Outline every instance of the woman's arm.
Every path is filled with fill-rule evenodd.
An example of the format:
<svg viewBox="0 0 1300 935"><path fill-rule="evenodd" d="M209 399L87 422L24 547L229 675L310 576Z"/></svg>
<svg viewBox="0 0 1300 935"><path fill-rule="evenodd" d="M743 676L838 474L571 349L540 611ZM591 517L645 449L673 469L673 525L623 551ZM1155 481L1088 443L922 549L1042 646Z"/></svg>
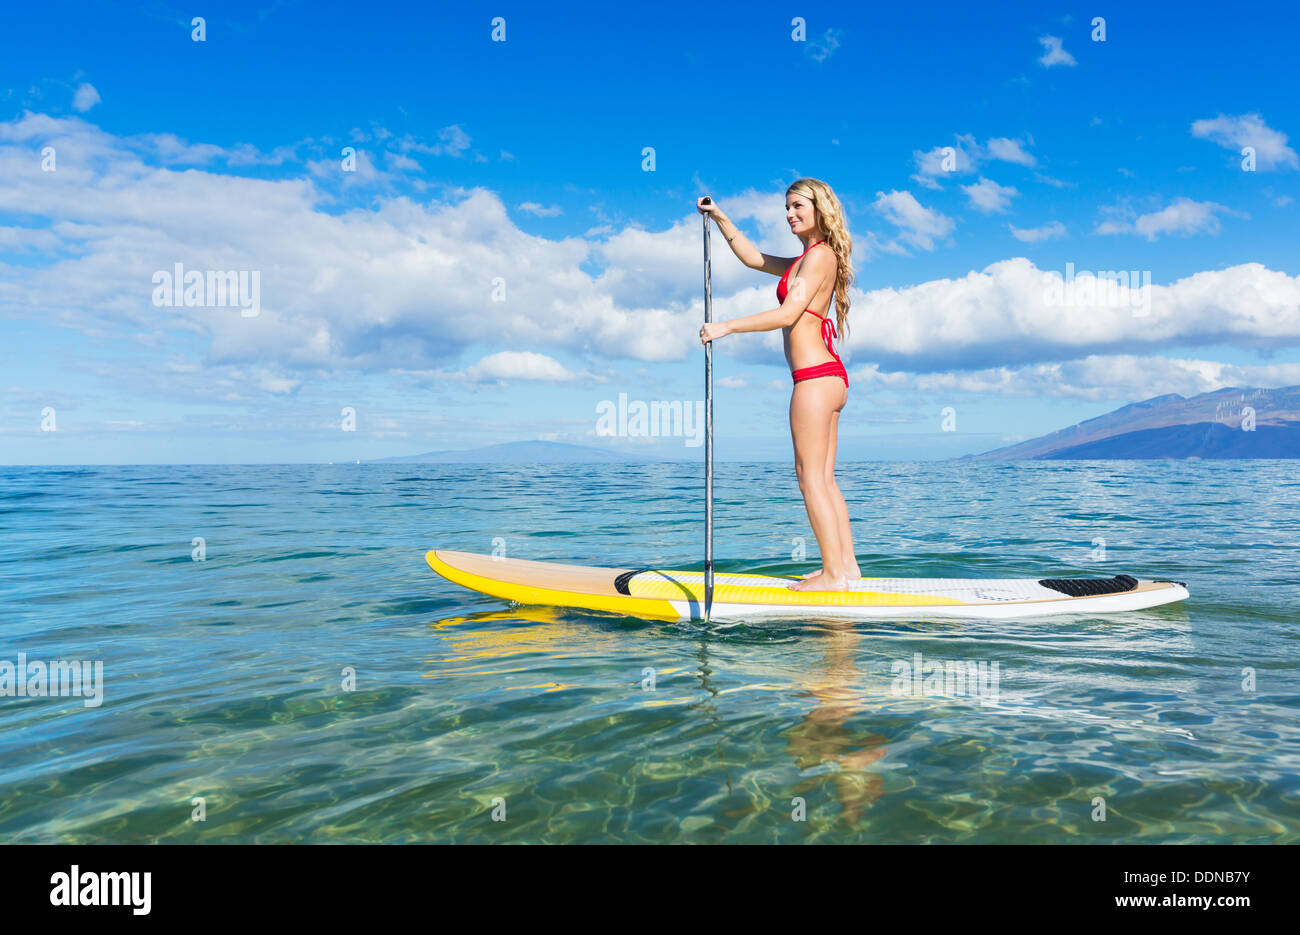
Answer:
<svg viewBox="0 0 1300 935"><path fill-rule="evenodd" d="M784 304L782 307L727 321L723 323L728 326L728 333L762 332L776 330L793 324L798 319L798 315L802 313L802 309L797 309L793 315L785 311Z"/></svg>
<svg viewBox="0 0 1300 935"><path fill-rule="evenodd" d="M739 260L748 267L761 270L765 262L765 257L739 230L714 201L704 205L704 195L697 200L697 209L700 213L710 215Z"/></svg>
<svg viewBox="0 0 1300 935"><path fill-rule="evenodd" d="M714 212L714 219L719 229L737 257L746 266L755 269L761 269L765 261L764 256L747 238L731 220L719 210Z"/></svg>
<svg viewBox="0 0 1300 935"><path fill-rule="evenodd" d="M707 324L701 330L702 343L734 333L771 331L790 326L797 322L823 283L829 281L835 270L833 254L819 252L805 259L800 274L789 281L786 298L780 307L740 318Z"/></svg>

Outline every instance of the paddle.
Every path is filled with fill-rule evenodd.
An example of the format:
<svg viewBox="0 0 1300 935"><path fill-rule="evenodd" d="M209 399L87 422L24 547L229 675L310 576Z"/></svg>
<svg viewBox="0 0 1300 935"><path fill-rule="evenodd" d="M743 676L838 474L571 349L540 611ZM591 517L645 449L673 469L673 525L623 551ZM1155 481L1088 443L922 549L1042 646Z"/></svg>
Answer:
<svg viewBox="0 0 1300 935"><path fill-rule="evenodd" d="M713 400L712 341L706 344L705 481L705 581L704 622L709 622L713 593L713 479L712 462ZM704 305L705 324L711 323L711 294L710 237L709 216L706 212L703 216L704 273L705 300ZM711 204L711 199L705 195L703 204Z"/></svg>

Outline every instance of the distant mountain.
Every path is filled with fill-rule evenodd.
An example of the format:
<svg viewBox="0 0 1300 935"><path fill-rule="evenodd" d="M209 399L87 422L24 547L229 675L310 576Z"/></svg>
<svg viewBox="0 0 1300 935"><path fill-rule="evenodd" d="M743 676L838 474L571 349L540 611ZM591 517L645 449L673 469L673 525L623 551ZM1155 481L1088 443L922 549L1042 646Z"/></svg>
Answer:
<svg viewBox="0 0 1300 935"><path fill-rule="evenodd" d="M549 463L646 462L652 459L631 456L598 448L546 441L522 441L504 443L465 450L435 451L422 454L375 459L372 463Z"/></svg>
<svg viewBox="0 0 1300 935"><path fill-rule="evenodd" d="M976 455L969 455L960 460L1215 458L1300 458L1300 385L1277 389L1229 388L1188 398L1174 393L1127 405L1114 411L1042 437ZM1254 430L1242 430L1248 411L1253 410Z"/></svg>

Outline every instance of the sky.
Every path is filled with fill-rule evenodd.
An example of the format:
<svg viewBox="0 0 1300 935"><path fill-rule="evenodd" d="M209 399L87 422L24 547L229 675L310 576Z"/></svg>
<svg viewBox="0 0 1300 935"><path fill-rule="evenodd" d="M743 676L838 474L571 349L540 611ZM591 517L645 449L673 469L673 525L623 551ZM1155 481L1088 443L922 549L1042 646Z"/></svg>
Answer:
<svg viewBox="0 0 1300 935"><path fill-rule="evenodd" d="M702 220L694 200L708 193L763 252L793 258L803 250L784 220L785 187L805 175L827 181L842 202L853 239L850 338L840 344L852 385L839 427L840 460L958 457L1035 437L1152 396L1300 384L1300 169L1296 7L1128 4L1108 10L1056 4L718 4L230 3L196 7L149 1L9 5L0 46L0 464L255 463L351 461L530 440L567 442L653 458L700 459L699 433L680 421L651 436L600 414L660 402L693 413L704 399ZM788 416L791 383L778 332L731 335L715 343L715 457L725 460L792 460ZM742 266L715 230L711 240L714 320L775 309L775 277ZM1062 285L1068 271L1127 271L1135 287L1100 296Z"/></svg>

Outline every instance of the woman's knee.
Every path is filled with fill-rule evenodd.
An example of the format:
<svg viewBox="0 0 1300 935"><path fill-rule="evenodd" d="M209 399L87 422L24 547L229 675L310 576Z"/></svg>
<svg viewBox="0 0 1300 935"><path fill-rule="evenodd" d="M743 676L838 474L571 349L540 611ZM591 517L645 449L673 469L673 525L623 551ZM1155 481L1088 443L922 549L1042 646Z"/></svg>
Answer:
<svg viewBox="0 0 1300 935"><path fill-rule="evenodd" d="M826 484L824 475L817 471L797 472L798 482L800 490L805 493L811 492L824 493L828 493L829 491Z"/></svg>

